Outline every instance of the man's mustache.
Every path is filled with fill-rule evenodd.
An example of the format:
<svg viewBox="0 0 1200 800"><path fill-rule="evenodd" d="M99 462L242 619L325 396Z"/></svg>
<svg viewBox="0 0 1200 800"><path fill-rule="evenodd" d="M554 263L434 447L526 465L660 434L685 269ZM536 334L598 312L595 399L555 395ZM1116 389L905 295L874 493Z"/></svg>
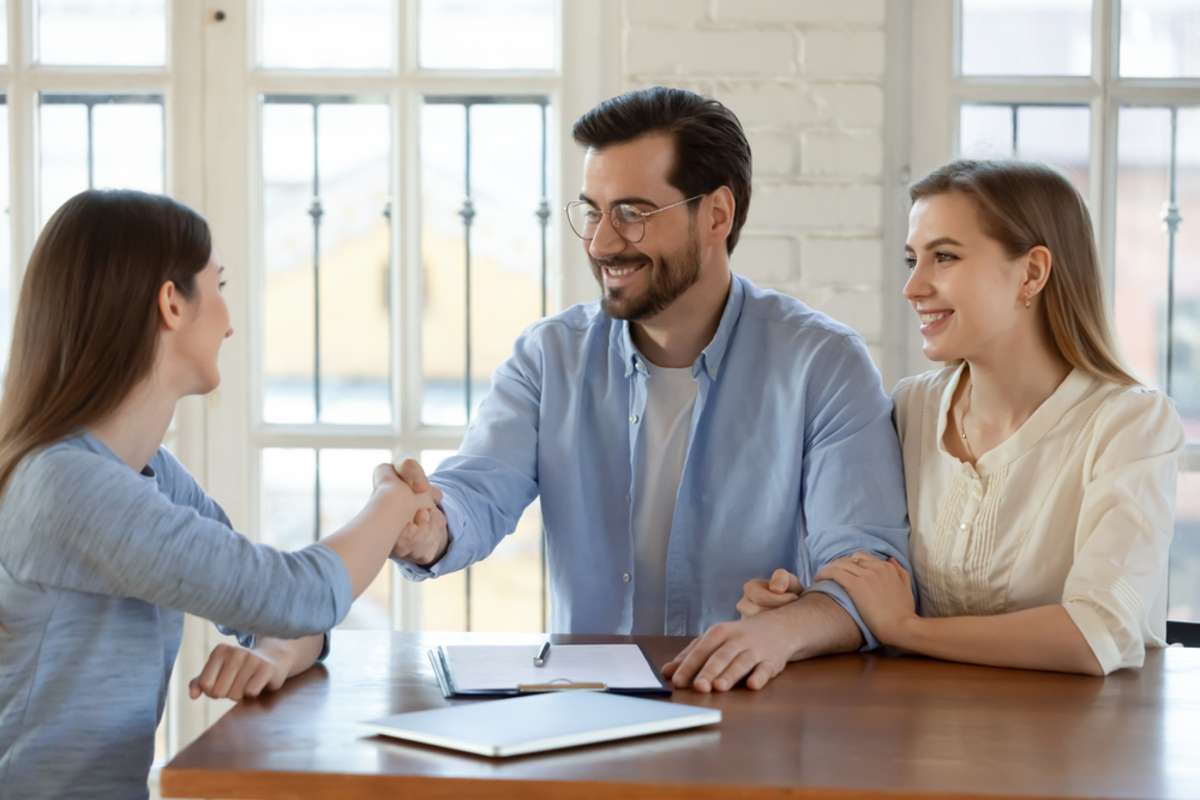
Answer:
<svg viewBox="0 0 1200 800"><path fill-rule="evenodd" d="M601 259L592 258L591 263L598 268L607 268L639 265L649 260L643 256L618 256Z"/></svg>

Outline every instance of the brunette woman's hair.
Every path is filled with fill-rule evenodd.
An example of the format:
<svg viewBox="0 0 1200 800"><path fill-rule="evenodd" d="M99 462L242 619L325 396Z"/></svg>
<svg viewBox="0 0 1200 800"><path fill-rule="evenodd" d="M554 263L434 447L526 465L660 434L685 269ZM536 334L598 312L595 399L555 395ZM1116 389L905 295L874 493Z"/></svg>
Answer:
<svg viewBox="0 0 1200 800"><path fill-rule="evenodd" d="M159 292L168 281L186 298L194 296L197 275L207 265L212 251L209 227L201 215L168 197L127 190L89 190L72 197L53 214L38 238L24 276L14 326L11 349L0 407L0 493L23 457L107 416L154 367L160 329Z"/></svg>

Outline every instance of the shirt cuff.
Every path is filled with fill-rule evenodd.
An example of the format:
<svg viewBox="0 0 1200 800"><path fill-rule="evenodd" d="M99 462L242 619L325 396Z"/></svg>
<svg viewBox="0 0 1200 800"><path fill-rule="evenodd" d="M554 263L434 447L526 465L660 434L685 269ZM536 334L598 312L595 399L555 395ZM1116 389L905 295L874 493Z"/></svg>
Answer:
<svg viewBox="0 0 1200 800"><path fill-rule="evenodd" d="M235 637L240 646L249 649L253 649L256 642L256 635L252 633L244 633L217 623L216 627L219 633L226 636L231 636Z"/></svg>
<svg viewBox="0 0 1200 800"><path fill-rule="evenodd" d="M420 581L436 577L456 571L465 567L470 563L470 555L463 539L463 533L467 531L467 516L463 507L439 486L443 491L443 497L439 507L447 521L448 542L446 551L439 560L428 566L422 566L408 560L395 558L393 559L404 576L411 580Z"/></svg>
<svg viewBox="0 0 1200 800"><path fill-rule="evenodd" d="M1088 603L1076 600L1064 602L1066 611L1087 642L1098 662L1105 676L1122 666L1122 659L1119 647L1100 614Z"/></svg>
<svg viewBox="0 0 1200 800"><path fill-rule="evenodd" d="M805 592L820 592L835 600L851 617L859 629L865 644L860 648L860 652L872 650L878 647L879 643L864 622L859 614L845 589L833 580L824 580L813 583Z"/></svg>
<svg viewBox="0 0 1200 800"><path fill-rule="evenodd" d="M331 647L331 635L329 631L326 631L323 635L323 639L322 648L317 658L315 663L322 663L330 653Z"/></svg>

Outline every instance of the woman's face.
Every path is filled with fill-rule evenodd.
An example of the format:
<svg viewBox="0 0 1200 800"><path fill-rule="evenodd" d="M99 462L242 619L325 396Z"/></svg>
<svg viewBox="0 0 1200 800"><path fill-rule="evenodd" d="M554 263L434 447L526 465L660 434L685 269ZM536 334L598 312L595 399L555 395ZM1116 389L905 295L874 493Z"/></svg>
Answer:
<svg viewBox="0 0 1200 800"><path fill-rule="evenodd" d="M224 268L211 257L209 263L196 275L194 295L184 302L184 322L176 333L176 351L181 369L184 394L205 394L216 389L220 381L218 362L219 350L225 339L233 335L229 313L222 291L224 284Z"/></svg>
<svg viewBox="0 0 1200 800"><path fill-rule="evenodd" d="M1026 257L1010 258L999 243L984 233L973 199L958 191L919 198L910 211L906 255L910 276L902 292L917 314L925 355L932 360L943 362L961 359L975 359L1002 349L1023 326L1034 324L1034 315L1025 305Z"/></svg>

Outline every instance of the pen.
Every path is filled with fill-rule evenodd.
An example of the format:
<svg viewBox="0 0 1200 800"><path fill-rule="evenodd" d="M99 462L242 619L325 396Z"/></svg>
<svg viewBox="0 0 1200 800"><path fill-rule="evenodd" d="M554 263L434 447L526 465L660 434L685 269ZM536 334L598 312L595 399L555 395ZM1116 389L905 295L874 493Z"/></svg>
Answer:
<svg viewBox="0 0 1200 800"><path fill-rule="evenodd" d="M541 645L533 658L533 663L535 667L543 667L545 664L549 654L550 642L547 640Z"/></svg>

